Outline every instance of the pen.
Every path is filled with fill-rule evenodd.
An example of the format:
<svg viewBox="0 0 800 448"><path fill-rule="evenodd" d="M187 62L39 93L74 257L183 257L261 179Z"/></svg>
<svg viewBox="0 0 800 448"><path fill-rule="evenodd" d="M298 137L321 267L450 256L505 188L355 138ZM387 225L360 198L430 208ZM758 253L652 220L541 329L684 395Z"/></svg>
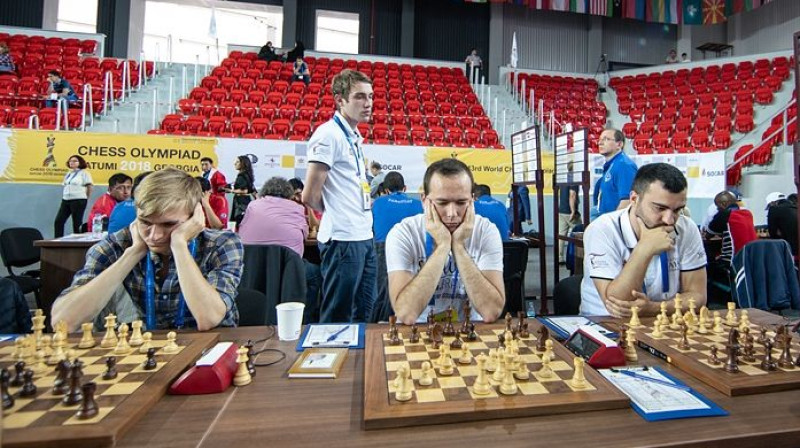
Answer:
<svg viewBox="0 0 800 448"><path fill-rule="evenodd" d="M336 340L340 334L341 334L345 331L350 328L350 325L346 325L336 332L327 338L327 342L331 342Z"/></svg>
<svg viewBox="0 0 800 448"><path fill-rule="evenodd" d="M612 370L624 375L638 379L655 383L679 389L685 391L691 391L690 387L665 381L659 379L641 375L635 372L627 370Z"/></svg>

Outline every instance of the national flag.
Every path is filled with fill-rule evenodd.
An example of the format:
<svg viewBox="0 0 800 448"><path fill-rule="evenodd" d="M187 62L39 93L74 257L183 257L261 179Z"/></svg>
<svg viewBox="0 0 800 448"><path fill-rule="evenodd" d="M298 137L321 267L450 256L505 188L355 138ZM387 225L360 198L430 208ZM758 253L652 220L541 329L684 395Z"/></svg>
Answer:
<svg viewBox="0 0 800 448"><path fill-rule="evenodd" d="M513 68L517 68L518 58L517 41L516 36L516 32L514 32L513 35L512 40L512 44L510 60L510 66Z"/></svg>
<svg viewBox="0 0 800 448"><path fill-rule="evenodd" d="M703 0L702 6L703 24L714 24L721 23L726 21L725 10L725 0Z"/></svg>
<svg viewBox="0 0 800 448"><path fill-rule="evenodd" d="M211 9L211 16L209 24L208 33L209 37L216 39L217 37L217 25L216 20L215 9L213 6Z"/></svg>
<svg viewBox="0 0 800 448"><path fill-rule="evenodd" d="M589 13L595 15L607 16L608 6L608 0L590 0L589 3L590 8Z"/></svg>
<svg viewBox="0 0 800 448"><path fill-rule="evenodd" d="M683 0L683 24L688 25L699 25L703 23L703 20L701 4L701 0Z"/></svg>
<svg viewBox="0 0 800 448"><path fill-rule="evenodd" d="M580 13L585 13L587 12L586 1L587 0L570 0L570 11Z"/></svg>
<svg viewBox="0 0 800 448"><path fill-rule="evenodd" d="M666 14L665 13L665 0L648 0L649 8L648 10L647 21L653 22L664 23Z"/></svg>
<svg viewBox="0 0 800 448"><path fill-rule="evenodd" d="M622 13L623 9L622 0L609 0L609 13L608 15L612 17L619 18L623 17Z"/></svg>
<svg viewBox="0 0 800 448"><path fill-rule="evenodd" d="M568 0L551 0L550 5L550 9L554 10L563 11L569 11L570 9L570 1Z"/></svg>
<svg viewBox="0 0 800 448"><path fill-rule="evenodd" d="M667 14L666 21L667 23L676 24L682 23L682 0L666 0L667 4L665 8Z"/></svg>

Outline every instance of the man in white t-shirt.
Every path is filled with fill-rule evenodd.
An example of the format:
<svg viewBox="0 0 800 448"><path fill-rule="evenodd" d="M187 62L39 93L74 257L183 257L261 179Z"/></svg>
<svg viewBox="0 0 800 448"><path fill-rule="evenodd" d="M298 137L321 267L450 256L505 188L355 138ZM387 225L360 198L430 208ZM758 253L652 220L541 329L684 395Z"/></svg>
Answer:
<svg viewBox="0 0 800 448"><path fill-rule="evenodd" d="M468 300L471 305L473 319L489 322L496 320L501 313L505 303L503 276L503 246L497 227L487 219L476 215L472 198L473 178L469 168L458 159L443 159L430 165L426 171L423 183L423 201L424 213L404 219L389 232L386 242L386 253L390 300L395 314L400 322L408 324L424 320L429 312L441 313L451 304L463 320L463 305Z"/></svg>
<svg viewBox="0 0 800 448"><path fill-rule="evenodd" d="M666 301L670 312L674 312L674 297L680 292L684 305L693 297L698 308L706 304L706 257L698 227L681 213L686 204L687 182L680 170L666 163L653 163L641 167L637 172L630 197L631 204L627 208L603 215L588 226L584 235L584 276L581 286L581 315L611 315L617 317L630 317L632 305L638 306L640 316L651 316L660 312L660 302Z"/></svg>
<svg viewBox="0 0 800 448"><path fill-rule="evenodd" d="M338 110L331 120L318 127L308 143L308 170L301 201L318 211L324 212L317 237L320 248L323 296L320 312L320 322L364 322L370 314L377 292L377 265L373 243L370 186L366 177L366 166L357 124L368 121L371 117L373 96L371 81L361 71L343 70L333 80L332 89Z"/></svg>

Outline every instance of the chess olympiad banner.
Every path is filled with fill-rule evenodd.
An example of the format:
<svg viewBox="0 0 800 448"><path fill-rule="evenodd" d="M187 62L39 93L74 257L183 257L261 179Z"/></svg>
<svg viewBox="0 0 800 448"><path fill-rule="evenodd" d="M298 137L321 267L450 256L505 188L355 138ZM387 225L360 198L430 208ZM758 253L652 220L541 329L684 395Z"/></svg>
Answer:
<svg viewBox="0 0 800 448"><path fill-rule="evenodd" d="M307 142L246 139L204 138L174 136L42 131L0 129L0 182L50 184L61 184L67 170L66 162L70 156L77 154L85 158L96 186L106 184L109 177L120 171L134 177L141 172L176 167L194 175L201 175L200 158L211 157L231 183L235 177L234 162L238 156L246 155L253 163L257 187L273 176L305 178L307 163ZM503 195L508 193L512 179L510 151L476 149L442 148L388 145L363 145L367 165L377 160L385 171L397 171L403 174L409 192L422 192L423 177L426 167L434 161L455 156L471 168L476 182L490 186L493 194ZM712 198L725 187L725 164L724 151L703 154L689 154L632 156L638 165L654 162L666 162L678 167L687 177L689 184L689 196L695 198ZM542 156L546 194L552 194L553 154L545 152ZM602 172L603 157L591 154L590 169L593 185Z"/></svg>

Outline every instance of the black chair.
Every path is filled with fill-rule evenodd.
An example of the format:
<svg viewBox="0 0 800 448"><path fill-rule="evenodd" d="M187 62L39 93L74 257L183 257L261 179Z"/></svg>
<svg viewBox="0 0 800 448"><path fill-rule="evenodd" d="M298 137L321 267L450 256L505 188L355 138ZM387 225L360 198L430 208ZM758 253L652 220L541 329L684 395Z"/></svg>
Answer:
<svg viewBox="0 0 800 448"><path fill-rule="evenodd" d="M245 317L240 309L240 321L244 318L268 325L275 325L277 320L276 304L288 302L301 302L307 304L304 313L304 321L309 322L313 312L307 301L307 292L305 266L302 258L293 250L283 246L275 245L245 245L243 261L244 267L240 284L240 289L252 289L262 293L266 296L266 304L261 314Z"/></svg>
<svg viewBox="0 0 800 448"><path fill-rule="evenodd" d="M239 322L239 326L255 326L266 325L267 307L268 300L266 295L254 289L244 288L240 287L235 301L240 315Z"/></svg>
<svg viewBox="0 0 800 448"><path fill-rule="evenodd" d="M12 268L23 268L40 262L40 249L34 245L34 241L44 239L39 229L18 227L5 229L0 234L0 256L9 274L8 278L16 282L25 294L34 293L38 308L43 308L40 297L41 282L40 278L40 270L26 270L19 275L15 273Z"/></svg>
<svg viewBox="0 0 800 448"><path fill-rule="evenodd" d="M525 310L524 303L525 294L524 293L525 277L528 261L529 246L526 241L511 240L503 242L503 275L506 297L506 303L505 307L506 311L515 315L520 311Z"/></svg>
<svg viewBox="0 0 800 448"><path fill-rule="evenodd" d="M581 299L581 284L583 277L582 275L574 275L561 280L555 286L553 290L554 310L554 315L575 315L579 314Z"/></svg>

